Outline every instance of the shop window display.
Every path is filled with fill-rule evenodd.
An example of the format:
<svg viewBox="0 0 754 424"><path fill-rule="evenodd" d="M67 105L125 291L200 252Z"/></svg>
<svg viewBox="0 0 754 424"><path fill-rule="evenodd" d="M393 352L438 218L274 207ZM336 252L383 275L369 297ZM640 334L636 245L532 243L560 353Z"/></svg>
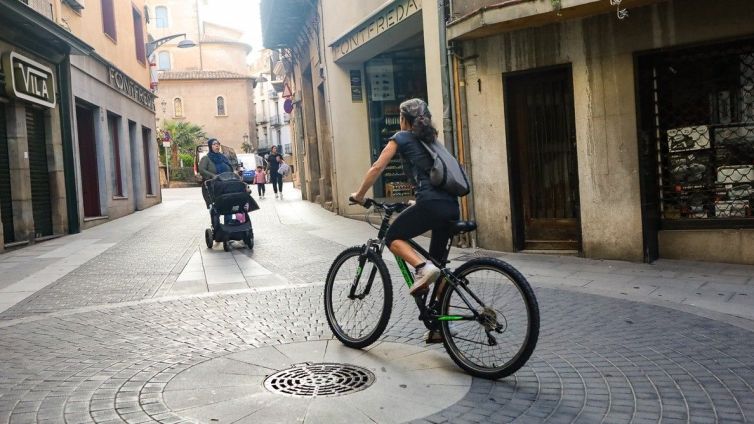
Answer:
<svg viewBox="0 0 754 424"><path fill-rule="evenodd" d="M642 96L641 107L650 109L649 125L643 126L647 136L653 138L657 151L657 184L659 191L660 216L663 222L716 221L720 224L730 220L732 226L738 226L743 221L754 223L752 208L754 204L754 40L746 40L720 45L698 47L640 57L639 67Z"/></svg>
<svg viewBox="0 0 754 424"><path fill-rule="evenodd" d="M426 77L423 52L421 48L383 54L365 63L367 94L369 105L371 149L372 161L376 160L392 135L400 130L399 103L407 99L416 97L427 99ZM386 168L374 188L376 197L400 198L412 197L415 192L404 171L400 156L396 155Z"/></svg>

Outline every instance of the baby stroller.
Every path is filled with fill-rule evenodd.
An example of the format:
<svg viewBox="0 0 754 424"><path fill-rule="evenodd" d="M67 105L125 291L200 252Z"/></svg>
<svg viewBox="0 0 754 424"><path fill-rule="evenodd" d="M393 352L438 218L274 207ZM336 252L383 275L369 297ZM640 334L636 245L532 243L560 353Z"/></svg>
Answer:
<svg viewBox="0 0 754 424"><path fill-rule="evenodd" d="M236 173L228 172L219 175L205 183L210 203L209 208L211 220L211 228L205 229L205 240L208 248L212 249L215 242L222 242L225 251L230 251L230 240L242 241L249 249L253 249L254 239L253 230L248 212L260 209L258 205L247 190L247 186ZM220 217L224 217L222 223Z"/></svg>

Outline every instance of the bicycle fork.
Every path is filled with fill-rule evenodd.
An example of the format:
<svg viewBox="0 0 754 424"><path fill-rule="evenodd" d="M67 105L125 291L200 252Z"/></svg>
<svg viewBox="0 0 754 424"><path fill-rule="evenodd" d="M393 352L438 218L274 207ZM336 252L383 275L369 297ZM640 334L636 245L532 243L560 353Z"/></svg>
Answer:
<svg viewBox="0 0 754 424"><path fill-rule="evenodd" d="M369 294L375 277L377 272L377 265L373 263L369 275L364 291L360 294L356 296L356 291L365 266L367 261L368 256L372 243L367 243L364 247L364 251L359 257L358 265L356 274L352 282L348 297L351 300L357 299L362 300Z"/></svg>

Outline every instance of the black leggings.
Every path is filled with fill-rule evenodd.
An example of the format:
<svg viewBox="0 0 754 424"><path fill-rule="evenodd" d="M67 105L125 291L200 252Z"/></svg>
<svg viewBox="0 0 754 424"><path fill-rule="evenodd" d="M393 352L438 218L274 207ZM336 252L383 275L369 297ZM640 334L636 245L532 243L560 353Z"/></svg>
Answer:
<svg viewBox="0 0 754 424"><path fill-rule="evenodd" d="M257 183L258 193L259 197L260 196L264 195L265 191L266 191L264 183Z"/></svg>
<svg viewBox="0 0 754 424"><path fill-rule="evenodd" d="M282 193L283 189L283 176L276 171L270 171L270 182L272 183L273 191L277 194L278 192Z"/></svg>
<svg viewBox="0 0 754 424"><path fill-rule="evenodd" d="M457 201L441 200L430 200L417 203L403 211L395 220L389 228L386 235L385 240L388 246L395 240L409 240L432 229L429 253L431 257L438 261L442 260L450 238L449 222L459 220L459 207Z"/></svg>

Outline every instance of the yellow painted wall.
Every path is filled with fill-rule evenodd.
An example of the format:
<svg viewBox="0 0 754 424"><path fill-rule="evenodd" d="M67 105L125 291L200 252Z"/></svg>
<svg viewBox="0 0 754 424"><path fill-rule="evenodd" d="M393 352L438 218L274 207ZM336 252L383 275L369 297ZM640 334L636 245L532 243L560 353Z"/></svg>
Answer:
<svg viewBox="0 0 754 424"><path fill-rule="evenodd" d="M145 42L147 38L147 29L144 20L144 8L145 0L114 0L116 35L117 40L113 40L104 33L101 0L87 0L85 8L77 12L59 0L55 0L55 7L60 12L56 14L59 25L69 29L75 35L83 40L94 48L96 52L133 79L145 87L150 87L150 73L147 61L141 62L137 61L132 10L136 9L142 16L142 26Z"/></svg>
<svg viewBox="0 0 754 424"><path fill-rule="evenodd" d="M209 137L217 138L225 145L229 146L240 152L244 134L252 135L253 116L251 109L251 80L180 80L176 81L168 80L160 82L159 89L160 97L157 101L157 116L160 124L167 120L185 120L202 126ZM174 117L173 99L177 97L183 98L184 118L178 118ZM225 96L226 116L216 116L216 96ZM163 114L162 99L167 102Z"/></svg>

